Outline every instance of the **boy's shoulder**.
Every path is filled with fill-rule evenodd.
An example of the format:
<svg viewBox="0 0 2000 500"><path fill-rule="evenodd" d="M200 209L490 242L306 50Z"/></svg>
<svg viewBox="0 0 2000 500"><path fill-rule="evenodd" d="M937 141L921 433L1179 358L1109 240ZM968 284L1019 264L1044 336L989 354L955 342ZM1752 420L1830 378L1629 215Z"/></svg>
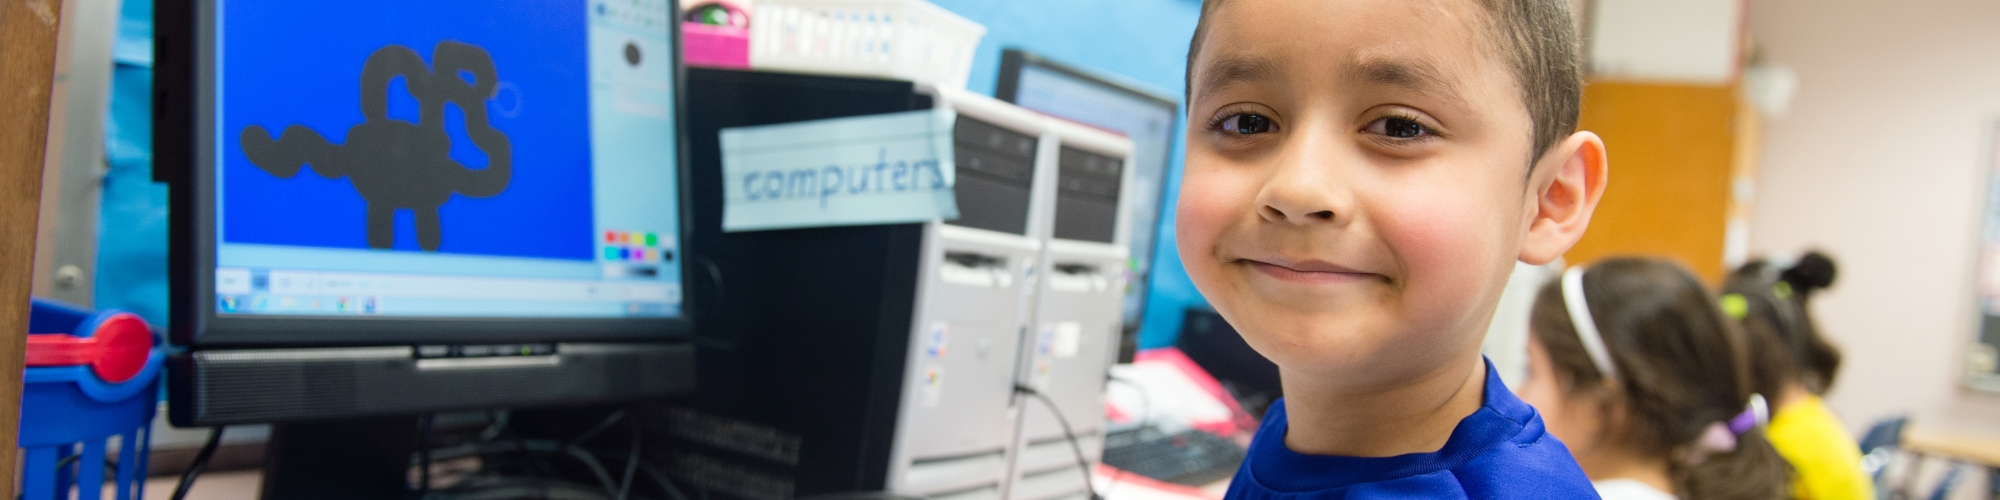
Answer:
<svg viewBox="0 0 2000 500"><path fill-rule="evenodd" d="M1597 498L1596 490L1582 471L1565 445L1546 431L1543 422L1533 408L1517 401L1526 411L1526 418L1513 436L1467 461L1463 466L1452 469L1470 498L1515 498L1528 499L1551 498Z"/></svg>
<svg viewBox="0 0 2000 500"><path fill-rule="evenodd" d="M1376 458L1303 455L1291 451L1283 443L1287 422L1282 401L1273 404L1230 488L1228 499L1288 498L1293 499L1436 498L1494 499L1597 498L1595 491L1564 445L1548 433L1535 410L1511 394L1490 369L1482 408L1461 421L1444 447L1436 452Z"/></svg>

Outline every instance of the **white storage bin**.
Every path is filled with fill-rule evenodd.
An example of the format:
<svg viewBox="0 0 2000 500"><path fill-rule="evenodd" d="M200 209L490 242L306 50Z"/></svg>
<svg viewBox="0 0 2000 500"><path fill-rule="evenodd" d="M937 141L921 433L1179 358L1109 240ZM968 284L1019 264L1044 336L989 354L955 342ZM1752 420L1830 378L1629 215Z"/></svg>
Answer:
<svg viewBox="0 0 2000 500"><path fill-rule="evenodd" d="M985 27L923 0L757 0L751 18L750 65L753 69L905 79L947 88L965 88L974 52L985 32Z"/></svg>

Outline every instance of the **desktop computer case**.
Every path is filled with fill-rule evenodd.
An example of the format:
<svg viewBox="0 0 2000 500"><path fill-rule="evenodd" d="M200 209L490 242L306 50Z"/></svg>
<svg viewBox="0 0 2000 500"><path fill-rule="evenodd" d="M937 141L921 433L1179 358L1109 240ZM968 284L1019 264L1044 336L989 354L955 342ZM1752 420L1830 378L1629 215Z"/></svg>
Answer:
<svg viewBox="0 0 2000 500"><path fill-rule="evenodd" d="M695 267L690 293L711 312L698 330L700 390L691 408L679 411L671 445L655 455L678 479L714 495L762 500L861 491L892 491L945 499L1001 498L1007 481L1017 415L1013 384L1041 243L1041 215L1031 179L1041 175L1040 116L988 98L917 89L907 82L690 68L687 83L694 227L690 243ZM938 222L796 229L728 233L721 231L722 187L719 131L723 128L925 109L950 106L960 114L959 141L990 141L982 152L958 157L961 219L950 224ZM978 165L1000 170L968 172L979 154Z"/></svg>
<svg viewBox="0 0 2000 500"><path fill-rule="evenodd" d="M1045 137L1046 118L1034 112L984 96L952 90L924 90L937 97L935 105L953 110L958 118L954 133L959 220L927 223L912 349L908 351L899 426L888 482L891 490L940 498L999 498L1006 494L1018 413L1015 393L1022 336L1026 331L1039 273L1050 204L1042 198L1055 145ZM1014 181L1003 186L996 178Z"/></svg>
<svg viewBox="0 0 2000 500"><path fill-rule="evenodd" d="M1045 141L1055 160L1041 190L1051 222L1043 225L1044 249L1029 334L1025 337L1018 382L1045 394L1066 419L1090 467L1100 460L1104 441L1105 389L1110 366L1114 363L1123 327L1121 309L1125 293L1130 215L1121 200L1133 189L1133 143L1122 136L1050 117ZM1055 413L1038 399L1021 402L1016 458L1010 476L1009 498L1017 500L1088 499L1088 490L1076 454Z"/></svg>
<svg viewBox="0 0 2000 500"><path fill-rule="evenodd" d="M1079 151L1120 162L1116 192L1130 191L1132 145L1120 136L1043 116L994 99L961 91L918 88L907 82L691 68L688 77L694 229L690 244L696 269L690 293L711 312L699 327L699 395L691 408L677 409L671 444L654 453L677 478L714 495L761 500L856 492L892 492L945 500L1003 498L1034 500L1084 496L1083 477L1052 411L1013 392L1016 385L1032 386L1053 400L1074 429L1089 462L1095 463L1102 447L1105 377L1117 351L1129 215L1115 208L1087 222L1113 228L1108 242L1056 237L1062 157ZM719 129L931 108L954 110L959 219L955 221L724 233L720 228L722 205Z"/></svg>

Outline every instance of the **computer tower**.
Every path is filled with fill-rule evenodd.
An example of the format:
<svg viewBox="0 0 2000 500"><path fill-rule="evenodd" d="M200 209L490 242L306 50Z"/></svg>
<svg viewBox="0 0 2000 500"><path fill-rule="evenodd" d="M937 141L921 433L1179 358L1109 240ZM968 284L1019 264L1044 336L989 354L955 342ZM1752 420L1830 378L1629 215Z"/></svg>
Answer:
<svg viewBox="0 0 2000 500"><path fill-rule="evenodd" d="M1024 338L1019 382L1047 397L1022 400L1020 427L1009 497L1016 500L1087 499L1086 477L1077 456L1080 451L1087 464L1099 461L1104 443L1105 388L1123 330L1121 306L1128 284L1123 267L1128 260L1129 213L1121 199L1132 188L1132 142L1122 136L1056 119L1048 119L1046 140L1053 151L1043 185L1050 223L1043 225L1046 230L1029 335Z"/></svg>
<svg viewBox="0 0 2000 500"><path fill-rule="evenodd" d="M712 495L734 498L775 499L824 494L889 491L938 499L1001 498L1007 479L1016 426L1014 382L1041 244L1046 205L1035 198L1038 159L1055 152L1042 138L1043 117L988 98L951 91L920 91L907 82L690 68L688 78L693 221L691 294L715 319L700 326L699 378L704 381L694 405L674 416L676 446L664 452L672 476ZM954 221L723 233L720 132L723 128L892 112L935 107L955 110L956 196L960 217Z"/></svg>
<svg viewBox="0 0 2000 500"><path fill-rule="evenodd" d="M1045 279L1041 263L1049 209L1039 185L1054 147L1045 136L1047 121L1041 115L988 97L951 90L932 90L938 106L955 111L954 152L958 173L954 188L961 215L956 221L928 223L916 312L918 319L907 369L903 403L898 415L899 430L888 489L940 498L977 498L1004 494L1017 424L1015 391L1022 336L1027 331L1036 285Z"/></svg>

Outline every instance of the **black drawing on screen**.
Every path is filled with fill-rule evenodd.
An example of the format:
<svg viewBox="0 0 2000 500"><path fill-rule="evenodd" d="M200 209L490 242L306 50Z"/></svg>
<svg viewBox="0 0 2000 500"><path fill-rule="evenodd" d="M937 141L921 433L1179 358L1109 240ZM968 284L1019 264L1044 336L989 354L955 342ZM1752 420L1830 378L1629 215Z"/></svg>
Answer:
<svg viewBox="0 0 2000 500"><path fill-rule="evenodd" d="M243 129L240 140L244 154L260 169L281 178L293 178L308 164L318 175L332 179L347 176L367 204L367 237L370 248L391 248L394 242L396 210L407 209L413 211L418 245L425 251L437 251L443 239L438 210L454 193L469 197L491 197L504 192L511 180L511 146L507 136L489 125L485 102L494 96L498 76L489 53L478 46L446 40L435 45L429 67L415 49L393 44L375 51L361 69L361 109L366 121L349 129L344 144L334 144L317 132L300 124L289 125L275 141L264 127L254 124ZM449 157L451 139L445 128L445 104L454 104L463 112L466 137L489 161L484 169L472 169ZM399 75L421 108L418 124L387 117L390 86Z"/></svg>

